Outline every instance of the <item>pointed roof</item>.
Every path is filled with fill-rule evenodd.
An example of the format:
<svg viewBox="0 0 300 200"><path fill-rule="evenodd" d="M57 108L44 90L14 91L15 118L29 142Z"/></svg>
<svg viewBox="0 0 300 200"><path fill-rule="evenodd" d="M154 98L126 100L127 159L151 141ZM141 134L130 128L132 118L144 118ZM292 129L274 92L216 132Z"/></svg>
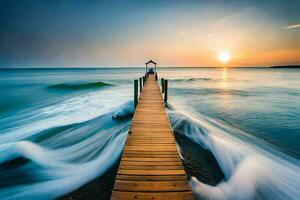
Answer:
<svg viewBox="0 0 300 200"><path fill-rule="evenodd" d="M158 64L152 60L149 60L149 61L145 63L147 65L151 63L155 65Z"/></svg>

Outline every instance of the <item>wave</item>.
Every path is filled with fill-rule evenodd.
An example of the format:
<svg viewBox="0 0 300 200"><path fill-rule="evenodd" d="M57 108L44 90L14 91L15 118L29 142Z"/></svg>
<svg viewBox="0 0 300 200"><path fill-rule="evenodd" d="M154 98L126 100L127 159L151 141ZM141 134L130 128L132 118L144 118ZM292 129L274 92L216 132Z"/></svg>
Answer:
<svg viewBox="0 0 300 200"><path fill-rule="evenodd" d="M10 200L27 199L54 199L75 190L84 184L94 179L102 174L117 161L122 152L130 125L131 117L134 111L133 102L129 101L119 106L111 111L90 120L60 127L56 127L42 131L18 141L6 143L0 145L0 177L1 181L0 186L0 199Z"/></svg>
<svg viewBox="0 0 300 200"><path fill-rule="evenodd" d="M179 82L184 82L199 81L211 81L214 79L210 78L194 78L180 79L171 79L173 78L169 79L169 80Z"/></svg>
<svg viewBox="0 0 300 200"><path fill-rule="evenodd" d="M90 83L77 83L79 84L73 83L64 83L51 85L47 87L48 89L63 90L80 90L95 89L100 88L106 86L112 86L112 84L103 82L94 82Z"/></svg>
<svg viewBox="0 0 300 200"><path fill-rule="evenodd" d="M175 93L181 94L192 95L216 95L214 94L223 95L233 95L246 97L258 95L247 91L230 89L226 89L208 88L204 88L190 89L177 87L173 87Z"/></svg>
<svg viewBox="0 0 300 200"><path fill-rule="evenodd" d="M187 137L205 149L209 150L213 154L225 176L224 180L215 186L205 184L194 177L190 179L190 184L196 197L200 198L217 200L222 199L298 199L300 195L300 162L296 159L276 150L269 145L247 134L207 117L196 115L189 113L181 113L177 111L169 111L169 115L174 131Z"/></svg>
<svg viewBox="0 0 300 200"><path fill-rule="evenodd" d="M114 90L101 90L92 92L74 97L58 102L48 102L46 107L31 107L24 112L21 111L5 118L0 118L0 144L3 144L23 140L29 137L32 137L42 131L55 127L59 127L82 122L90 120L107 113L111 112L125 102L131 99L130 93L126 88L123 90L119 88L115 88Z"/></svg>

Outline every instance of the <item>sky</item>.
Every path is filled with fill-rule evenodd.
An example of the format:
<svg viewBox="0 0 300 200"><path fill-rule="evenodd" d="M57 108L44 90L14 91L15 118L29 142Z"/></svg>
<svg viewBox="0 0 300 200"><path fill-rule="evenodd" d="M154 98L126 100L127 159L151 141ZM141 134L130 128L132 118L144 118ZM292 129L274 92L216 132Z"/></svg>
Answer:
<svg viewBox="0 0 300 200"><path fill-rule="evenodd" d="M218 54L224 51L229 52L231 56L228 66L262 66L300 64L300 0L256 0L240 1L218 0L113 0L106 1L85 0L0 0L0 67L106 67L129 66L142 66L149 58L158 62L158 66L213 67L222 65L218 59Z"/></svg>

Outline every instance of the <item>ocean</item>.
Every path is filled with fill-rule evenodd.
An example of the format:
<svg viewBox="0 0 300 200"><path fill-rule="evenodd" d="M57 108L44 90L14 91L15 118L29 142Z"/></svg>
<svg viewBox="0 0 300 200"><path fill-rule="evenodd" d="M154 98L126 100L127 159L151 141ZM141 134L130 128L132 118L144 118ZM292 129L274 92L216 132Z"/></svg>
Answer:
<svg viewBox="0 0 300 200"><path fill-rule="evenodd" d="M182 138L199 147L199 151L189 151L188 147L181 148L185 167L195 170L210 170L212 174L223 174L214 185L204 178L196 175L189 180L196 197L207 199L300 199L300 69L245 68L158 68L158 76L169 80L168 114L173 128L178 138ZM125 142L133 113L133 80L143 76L145 72L143 67L138 68L90 68L70 69L66 68L40 69L0 69L0 195L0 199L54 199L67 194L105 173L119 158ZM203 163L213 162L214 160L218 173L196 162L189 164L189 157L195 157L191 154L203 154L204 151L210 158Z"/></svg>

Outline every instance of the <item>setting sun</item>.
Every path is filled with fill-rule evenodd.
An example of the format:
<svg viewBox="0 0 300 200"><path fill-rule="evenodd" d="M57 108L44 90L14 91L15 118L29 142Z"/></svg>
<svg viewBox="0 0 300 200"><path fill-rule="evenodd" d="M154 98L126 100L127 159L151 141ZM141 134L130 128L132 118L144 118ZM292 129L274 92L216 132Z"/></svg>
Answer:
<svg viewBox="0 0 300 200"><path fill-rule="evenodd" d="M225 52L221 52L218 56L218 59L223 63L227 63L230 59L231 56L228 52L224 51Z"/></svg>

